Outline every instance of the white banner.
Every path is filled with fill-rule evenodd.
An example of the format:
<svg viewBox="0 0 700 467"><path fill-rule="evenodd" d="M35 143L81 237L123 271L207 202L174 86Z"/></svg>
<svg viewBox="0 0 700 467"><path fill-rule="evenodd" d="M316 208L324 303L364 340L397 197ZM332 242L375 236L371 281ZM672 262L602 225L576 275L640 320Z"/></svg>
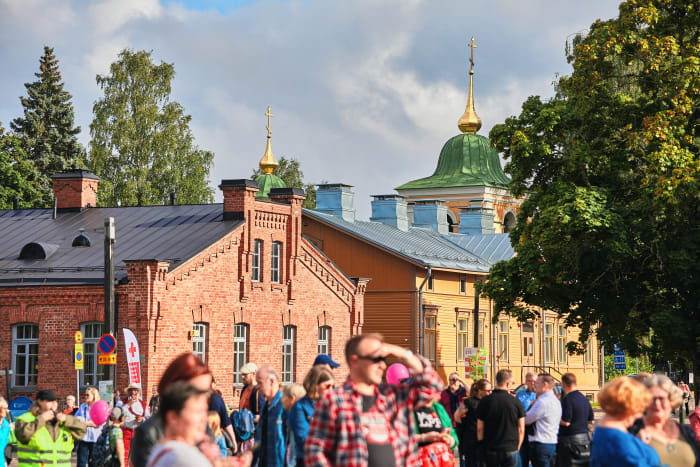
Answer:
<svg viewBox="0 0 700 467"><path fill-rule="evenodd" d="M125 348L128 365L129 381L130 384L134 384L141 388L141 386L140 356L138 343L136 337L132 331L127 328L123 328L123 330L125 341Z"/></svg>

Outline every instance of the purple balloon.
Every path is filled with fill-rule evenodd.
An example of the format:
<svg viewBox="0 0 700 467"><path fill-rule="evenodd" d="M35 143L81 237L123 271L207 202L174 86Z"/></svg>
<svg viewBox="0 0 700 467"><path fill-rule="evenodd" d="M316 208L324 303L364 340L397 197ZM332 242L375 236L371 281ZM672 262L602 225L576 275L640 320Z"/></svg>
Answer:
<svg viewBox="0 0 700 467"><path fill-rule="evenodd" d="M109 417L111 409L109 405L105 400L99 400L94 403L90 409L90 415L91 421L97 425L101 425L107 421Z"/></svg>

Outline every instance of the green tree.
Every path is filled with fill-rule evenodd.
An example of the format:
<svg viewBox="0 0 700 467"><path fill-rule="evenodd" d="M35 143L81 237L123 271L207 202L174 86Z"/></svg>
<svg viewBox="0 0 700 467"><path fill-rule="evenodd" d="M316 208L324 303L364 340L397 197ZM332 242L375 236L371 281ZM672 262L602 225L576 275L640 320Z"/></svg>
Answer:
<svg viewBox="0 0 700 467"><path fill-rule="evenodd" d="M119 55L117 61L111 64L109 75L98 75L95 80L105 94L93 106L94 119L90 126L91 138L89 168L102 178L98 194L98 204L104 206L119 206L167 204L171 193L177 193L178 201L184 204L208 203L214 199L208 178L214 153L197 148L189 126L191 118L180 104L170 100L171 82L175 74L174 65L162 62L158 65L153 63L150 52L124 50Z"/></svg>
<svg viewBox="0 0 700 467"><path fill-rule="evenodd" d="M512 177L511 190L517 196L527 195L510 238L516 253L512 259L495 265L483 290L503 312L525 319L535 314L529 304L558 312L571 325L581 326L580 342L569 346L579 351L592 332L610 349L616 342L633 356L646 353L655 359L686 360L700 375L700 228L699 96L700 92L700 9L697 1L673 0L629 0L620 5L618 18L594 23L569 56L573 74L558 79L555 98L544 102L538 97L531 97L523 104L521 114L492 129L489 137L508 162L505 169Z"/></svg>
<svg viewBox="0 0 700 467"><path fill-rule="evenodd" d="M80 126L74 126L74 110L71 102L72 96L65 90L53 48L44 46L44 54L40 58L40 71L34 74L39 80L24 85L27 91L27 97L19 97L24 110L24 116L15 119L9 124L16 133L27 156L35 165L40 175L38 187L42 193L41 205L50 205L53 196L50 175L66 169L82 167L85 157L85 150L76 138L80 131Z"/></svg>
<svg viewBox="0 0 700 467"><path fill-rule="evenodd" d="M652 364L647 356L634 357L626 356L625 360L626 362L626 370L615 370L614 356L609 354L605 356L605 374L606 382L618 376L640 373L654 373L654 365Z"/></svg>
<svg viewBox="0 0 700 467"><path fill-rule="evenodd" d="M284 181L288 188L298 188L304 190L306 194L306 198L302 204L302 208L314 209L316 205L316 190L314 185L305 183L303 172L300 167L299 161L293 157L288 159L282 156L279 161L279 165L274 173ZM262 173L259 167L253 171L251 178L254 179Z"/></svg>
<svg viewBox="0 0 700 467"><path fill-rule="evenodd" d="M4 129L0 123L0 209L11 209L13 205L13 198L18 197L20 208L34 208L41 203L42 195L37 188L40 176L33 163L27 158L19 138L12 134L6 134Z"/></svg>

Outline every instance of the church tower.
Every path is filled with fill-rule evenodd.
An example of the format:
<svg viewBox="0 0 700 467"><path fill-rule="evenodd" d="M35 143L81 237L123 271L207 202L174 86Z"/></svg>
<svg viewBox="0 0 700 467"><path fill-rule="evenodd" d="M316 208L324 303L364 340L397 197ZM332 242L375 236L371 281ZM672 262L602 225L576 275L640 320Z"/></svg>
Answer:
<svg viewBox="0 0 700 467"><path fill-rule="evenodd" d="M486 137L476 134L481 127L482 123L475 110L473 87L474 73L474 51L476 47L473 36L468 45L471 49L467 104L464 113L458 121L458 127L461 133L449 139L444 145L440 153L437 168L431 176L408 182L394 189L409 202L409 217L417 205L428 203L444 204L446 208L447 222L451 231L470 234L504 233L510 231L515 224L517 212L522 201L514 198L507 189L509 180L503 172L498 154Z"/></svg>
<svg viewBox="0 0 700 467"><path fill-rule="evenodd" d="M268 106L266 114L267 118L267 139L266 148L263 156L259 163L260 168L262 173L254 179L260 189L256 195L256 199L267 199L271 189L278 188L287 188L286 183L279 177L273 173L279 164L275 159L272 153L271 146L271 134L270 119L275 116L271 112L271 108Z"/></svg>

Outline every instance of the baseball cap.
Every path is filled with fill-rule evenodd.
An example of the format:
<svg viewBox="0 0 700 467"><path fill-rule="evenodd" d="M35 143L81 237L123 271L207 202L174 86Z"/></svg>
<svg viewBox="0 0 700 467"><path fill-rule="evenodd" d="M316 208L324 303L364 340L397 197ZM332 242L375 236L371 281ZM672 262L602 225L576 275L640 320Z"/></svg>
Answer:
<svg viewBox="0 0 700 467"><path fill-rule="evenodd" d="M258 368L257 367L254 363L250 362L247 363L241 367L240 372L243 375L257 372Z"/></svg>
<svg viewBox="0 0 700 467"><path fill-rule="evenodd" d="M316 358L313 364L315 367L315 365L326 364L331 366L331 368L338 368L340 365L333 360L330 355L324 354L319 354Z"/></svg>
<svg viewBox="0 0 700 467"><path fill-rule="evenodd" d="M57 399L56 395L55 394L52 390L48 389L37 391L36 400L49 401L56 401Z"/></svg>

